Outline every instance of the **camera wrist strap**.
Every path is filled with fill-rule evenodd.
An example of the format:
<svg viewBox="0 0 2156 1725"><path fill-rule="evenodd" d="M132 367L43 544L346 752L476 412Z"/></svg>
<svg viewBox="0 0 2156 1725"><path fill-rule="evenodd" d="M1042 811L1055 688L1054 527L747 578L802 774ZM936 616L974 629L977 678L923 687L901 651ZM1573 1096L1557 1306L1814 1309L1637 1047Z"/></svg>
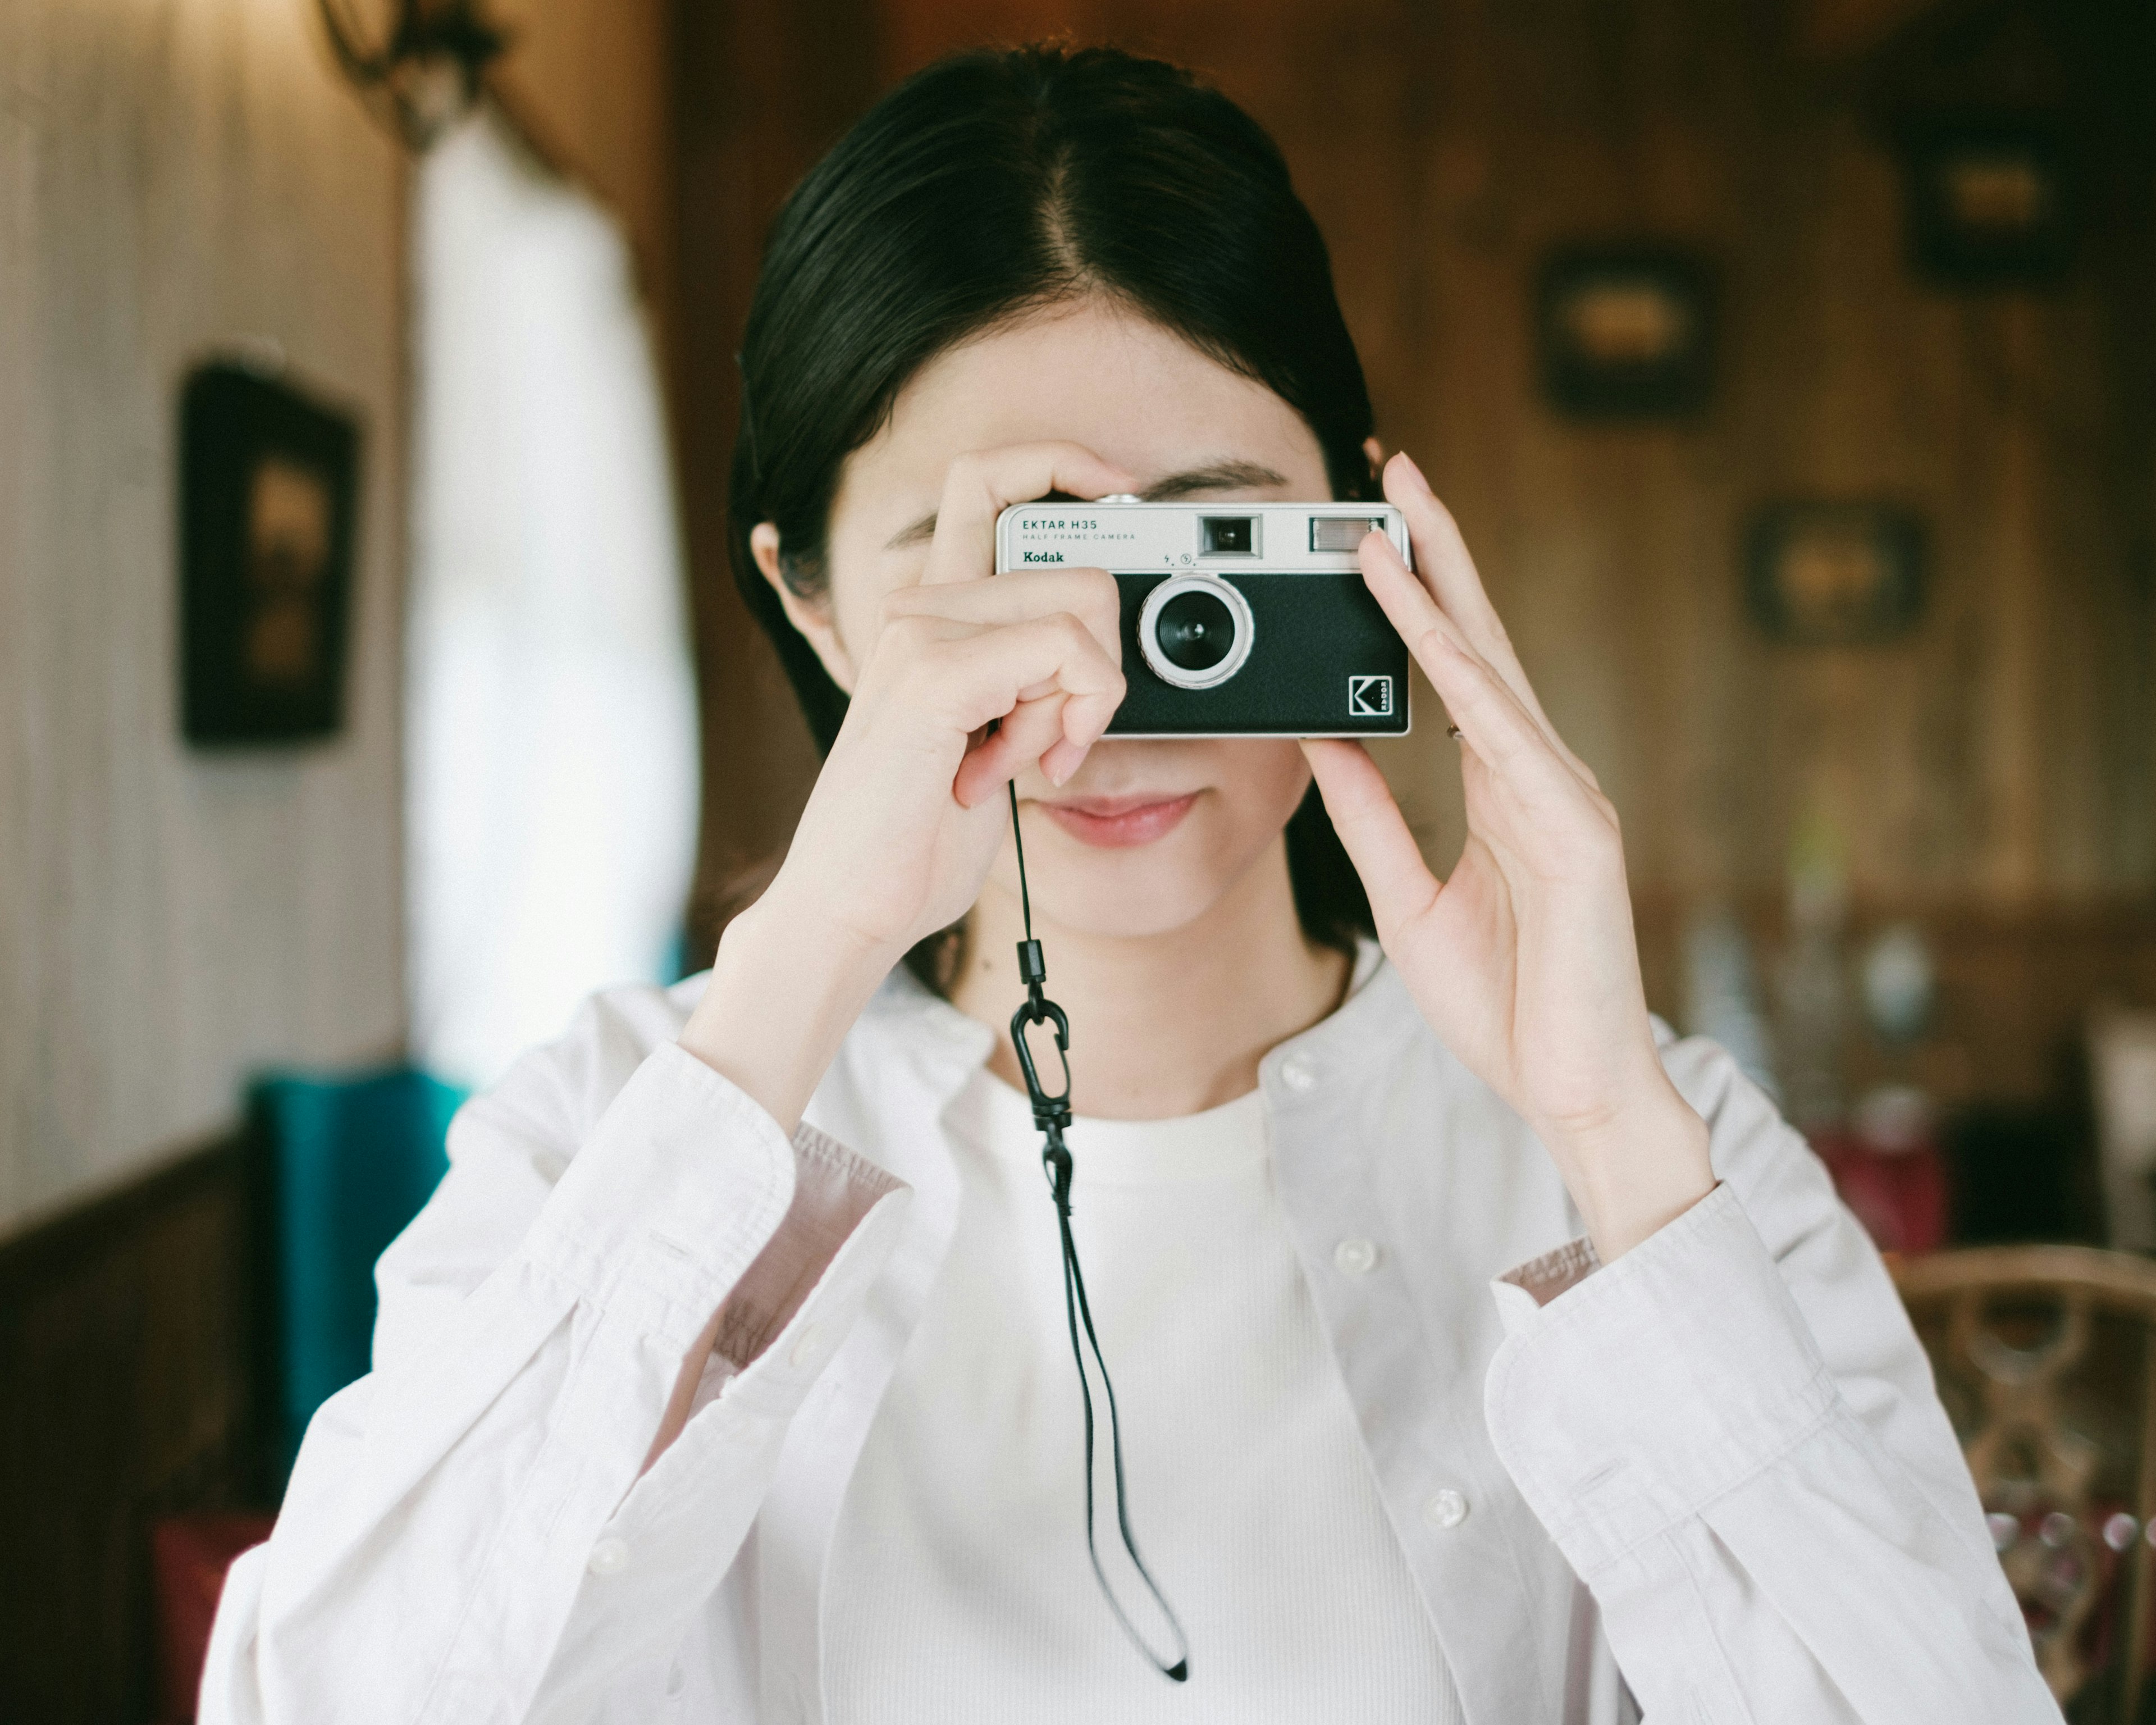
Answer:
<svg viewBox="0 0 2156 1725"><path fill-rule="evenodd" d="M1062 1008L1043 994L1046 973L1041 943L1034 937L1015 783L1009 786L1014 842L1016 846L1025 939L1018 944L1019 972L1029 995L1012 1016L1010 1033L1031 1102L1034 1122L1045 1137L1041 1160L1058 1215L1066 1319L1081 1389L1085 1424L1086 1519L1088 1553L1101 1593L1127 1635L1150 1664L1174 1681L1188 1678L1188 1644L1179 1621L1139 1555L1129 1522L1118 1417L1112 1386L1091 1318L1072 1230L1070 1202L1073 1163L1063 1135L1071 1122L1068 1019ZM1095 1467L1096 1418L1085 1352L1090 1345L1108 1410L1117 1525L1124 1548L1173 1635L1172 1657L1165 1657L1150 1645L1128 1615L1103 1570L1096 1539ZM1050 1024L1063 1070L1060 1090L1050 1095L1041 1082L1026 1035L1029 1026Z"/></svg>

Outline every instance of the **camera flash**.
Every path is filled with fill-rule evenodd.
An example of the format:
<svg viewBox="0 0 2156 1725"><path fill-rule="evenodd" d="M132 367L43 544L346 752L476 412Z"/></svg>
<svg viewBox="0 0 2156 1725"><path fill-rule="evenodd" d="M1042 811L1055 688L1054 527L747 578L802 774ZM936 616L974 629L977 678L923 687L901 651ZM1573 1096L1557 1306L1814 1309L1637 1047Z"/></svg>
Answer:
<svg viewBox="0 0 2156 1725"><path fill-rule="evenodd" d="M1368 532L1383 529L1381 518L1313 516L1311 521L1311 551L1322 552L1353 552Z"/></svg>

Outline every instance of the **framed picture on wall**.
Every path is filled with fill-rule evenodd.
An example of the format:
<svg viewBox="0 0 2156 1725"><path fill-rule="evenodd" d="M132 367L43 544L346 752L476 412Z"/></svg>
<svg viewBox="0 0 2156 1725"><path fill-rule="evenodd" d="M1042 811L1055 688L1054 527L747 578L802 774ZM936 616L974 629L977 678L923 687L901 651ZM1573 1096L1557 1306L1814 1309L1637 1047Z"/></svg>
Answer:
<svg viewBox="0 0 2156 1725"><path fill-rule="evenodd" d="M1716 308L1712 272L1702 259L1668 247L1640 244L1566 249L1553 254L1543 266L1537 294L1537 335L1543 389L1553 406L1573 417L1598 419L1665 418L1690 415L1705 406L1712 385Z"/></svg>
<svg viewBox="0 0 2156 1725"><path fill-rule="evenodd" d="M1911 631L1922 614L1926 580L1926 536L1921 519L1907 509L1881 501L1801 501L1772 502L1756 512L1746 531L1743 562L1748 610L1769 639L1799 645L1874 644L1891 641Z"/></svg>
<svg viewBox="0 0 2156 1725"><path fill-rule="evenodd" d="M354 418L275 377L221 361L198 367L184 382L179 414L182 734L196 746L292 744L331 736L341 726L357 495L359 432Z"/></svg>
<svg viewBox="0 0 2156 1725"><path fill-rule="evenodd" d="M1904 123L1901 140L1910 254L1919 275L1943 285L1969 288L2034 286L2061 281L2071 270L2075 237L2070 183L2060 126L2036 116L1933 117Z"/></svg>

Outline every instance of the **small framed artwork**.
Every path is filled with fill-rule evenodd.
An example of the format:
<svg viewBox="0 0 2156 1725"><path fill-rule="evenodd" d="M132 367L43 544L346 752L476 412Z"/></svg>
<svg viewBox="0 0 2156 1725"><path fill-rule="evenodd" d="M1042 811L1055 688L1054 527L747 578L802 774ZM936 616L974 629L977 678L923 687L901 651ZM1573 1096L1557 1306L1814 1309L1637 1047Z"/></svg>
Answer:
<svg viewBox="0 0 2156 1725"><path fill-rule="evenodd" d="M1703 260L1670 248L1637 244L1570 249L1552 254L1542 270L1537 295L1537 327L1543 388L1553 405L1574 417L1602 419L1665 418L1693 414L1705 405L1712 386L1716 308L1713 274Z"/></svg>
<svg viewBox="0 0 2156 1725"><path fill-rule="evenodd" d="M2035 117L1929 119L1905 126L1901 140L1910 252L1918 274L1941 285L1971 288L2043 285L2063 280L2071 267L2075 236L2071 189L2059 127Z"/></svg>
<svg viewBox="0 0 2156 1725"><path fill-rule="evenodd" d="M238 365L214 362L195 369L183 385L181 408L180 500L182 731L188 742L202 746L291 744L332 736L341 726L357 490L358 428L351 416L313 399L281 381Z"/></svg>
<svg viewBox="0 0 2156 1725"><path fill-rule="evenodd" d="M1769 639L1799 645L1875 644L1892 640L1912 629L1922 612L1926 580L1926 537L1921 520L1904 508L1886 502L1792 501L1771 504L1758 511L1748 527L1743 552L1748 609Z"/></svg>

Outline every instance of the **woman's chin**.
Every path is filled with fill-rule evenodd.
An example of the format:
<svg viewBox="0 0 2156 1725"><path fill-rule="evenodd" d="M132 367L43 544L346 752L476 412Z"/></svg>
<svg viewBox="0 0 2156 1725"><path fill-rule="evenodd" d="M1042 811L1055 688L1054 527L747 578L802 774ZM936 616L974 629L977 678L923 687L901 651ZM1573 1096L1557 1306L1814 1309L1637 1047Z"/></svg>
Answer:
<svg viewBox="0 0 2156 1725"><path fill-rule="evenodd" d="M1055 860L1029 859L1035 914L1074 932L1103 938L1147 938L1169 934L1201 919L1219 903L1230 886L1214 857L1178 855L1183 847L1154 845L1111 849L1060 845Z"/></svg>
<svg viewBox="0 0 2156 1725"><path fill-rule="evenodd" d="M1036 904L1037 913L1045 908L1059 928L1095 939L1137 940L1158 938L1173 934L1200 920L1219 899L1216 894L1209 898L1134 905L1127 899L1096 899L1091 895L1081 895L1075 903L1060 898L1050 906Z"/></svg>

